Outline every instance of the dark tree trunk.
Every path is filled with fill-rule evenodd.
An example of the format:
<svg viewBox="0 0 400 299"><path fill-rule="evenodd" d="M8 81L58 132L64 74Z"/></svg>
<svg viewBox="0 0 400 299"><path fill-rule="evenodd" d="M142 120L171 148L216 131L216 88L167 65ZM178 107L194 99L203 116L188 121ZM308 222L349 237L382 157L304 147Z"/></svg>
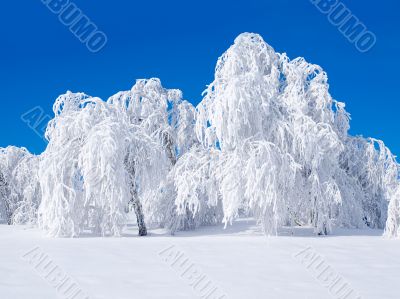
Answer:
<svg viewBox="0 0 400 299"><path fill-rule="evenodd" d="M139 231L139 236L146 236L147 234L147 229L145 223L141 204L138 199L134 200L132 204L134 209L137 221L137 223Z"/></svg>
<svg viewBox="0 0 400 299"><path fill-rule="evenodd" d="M135 181L135 162L133 161L129 161L129 157L128 155L125 159L125 165L128 172L130 176L130 185L131 195L132 197L128 205L132 205L135 212L136 217L139 231L139 236L146 236L147 234L147 230L145 222L144 217L142 206L137 195L137 191ZM129 211L129 206L128 209Z"/></svg>
<svg viewBox="0 0 400 299"><path fill-rule="evenodd" d="M171 163L173 167L177 162L176 159L175 149L173 140L170 134L168 133L164 133L163 136L163 141L165 148L166 146L167 155Z"/></svg>
<svg viewBox="0 0 400 299"><path fill-rule="evenodd" d="M132 186L131 193L132 195L131 204L133 207L136 216L139 233L139 236L146 236L147 234L147 230L146 225L144 220L144 216L142 206L139 200L137 195L136 188L135 189L133 184Z"/></svg>
<svg viewBox="0 0 400 299"><path fill-rule="evenodd" d="M6 201L5 203L5 209L7 224L10 225L12 224L12 214L8 203Z"/></svg>
<svg viewBox="0 0 400 299"><path fill-rule="evenodd" d="M130 203L133 207L136 216L138 228L139 230L139 236L146 236L147 234L147 230L145 222L144 217L142 206L138 198L136 190L135 185L136 184L132 183L131 188L131 193L132 197L130 201Z"/></svg>

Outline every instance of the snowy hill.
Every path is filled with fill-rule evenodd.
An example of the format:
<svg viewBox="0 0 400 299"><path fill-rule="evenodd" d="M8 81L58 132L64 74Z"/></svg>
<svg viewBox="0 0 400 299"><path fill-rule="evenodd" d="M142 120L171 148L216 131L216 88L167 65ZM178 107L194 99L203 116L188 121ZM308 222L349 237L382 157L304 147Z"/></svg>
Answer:
<svg viewBox="0 0 400 299"><path fill-rule="evenodd" d="M184 267L172 266L159 253L172 246L184 254L195 267L222 292L226 294L226 298L294 298L305 299L338 298L316 276L317 272L307 269L307 263L302 263L303 256L295 257L296 254L309 247L322 257L325 265L329 265L352 289L364 299L397 298L400 291L398 276L400 272L400 242L381 239L382 230L339 230L327 237L315 237L311 229L296 229L284 231L280 237L265 237L253 221L242 220L225 231L220 227L203 228L192 232L181 232L173 237L160 230L151 231L147 238L136 237L137 230L131 227L119 238L84 237L77 239L61 239L43 238L40 231L19 226L0 226L0 242L1 246L0 265L0 286L1 298L21 299L25 298L40 299L65 298L40 274L44 272L35 270L35 263L29 262L32 255L23 258L24 254L37 247L49 256L53 264L58 265L70 278L74 280L82 291L92 299L127 298L200 298L199 293L190 286L187 278L191 271L181 277ZM346 298L358 298L352 295Z"/></svg>

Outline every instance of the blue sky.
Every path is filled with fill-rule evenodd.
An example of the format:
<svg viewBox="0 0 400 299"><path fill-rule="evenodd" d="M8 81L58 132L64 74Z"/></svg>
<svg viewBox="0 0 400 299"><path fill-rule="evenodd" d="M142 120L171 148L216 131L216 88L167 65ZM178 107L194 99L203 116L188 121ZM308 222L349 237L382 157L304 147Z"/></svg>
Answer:
<svg viewBox="0 0 400 299"><path fill-rule="evenodd" d="M105 99L118 91L130 89L137 78L159 77L165 87L182 89L185 98L196 105L201 99L201 93L212 80L216 60L232 43L235 37L242 32L257 32L277 51L285 52L292 58L303 56L310 62L321 65L328 74L331 93L335 99L346 102L347 110L352 114L351 133L374 137L385 141L395 154L400 154L400 148L398 112L400 107L399 85L400 21L398 16L400 5L398 1L342 1L377 37L377 44L368 53L360 53L308 0L184 1L137 1L127 0L97 1L77 0L73 2L108 36L108 44L98 53L91 53L58 19L40 0L2 1L0 12L0 91L0 146L14 145L27 147L31 152L40 153L45 147L45 142L21 120L21 115L36 106L42 107L47 114L52 115L52 104L58 95L68 90L79 91Z"/></svg>

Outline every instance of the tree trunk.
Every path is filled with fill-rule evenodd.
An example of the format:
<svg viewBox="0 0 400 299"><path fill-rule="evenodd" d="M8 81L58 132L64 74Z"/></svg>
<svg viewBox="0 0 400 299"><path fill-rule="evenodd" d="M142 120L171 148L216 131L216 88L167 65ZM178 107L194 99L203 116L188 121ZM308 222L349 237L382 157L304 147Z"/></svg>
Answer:
<svg viewBox="0 0 400 299"><path fill-rule="evenodd" d="M132 205L136 216L138 228L139 230L139 236L146 236L147 234L147 230L146 225L144 220L144 216L142 206L138 198L135 186L132 183L131 190L132 197L129 203L130 204Z"/></svg>
<svg viewBox="0 0 400 299"><path fill-rule="evenodd" d="M8 203L6 201L5 203L5 209L7 224L10 225L12 224L12 214Z"/></svg>
<svg viewBox="0 0 400 299"><path fill-rule="evenodd" d="M194 230L195 228L195 223L194 221L193 214L187 206L186 209L186 213L183 226L184 226L183 228L185 231L190 230Z"/></svg>
<svg viewBox="0 0 400 299"><path fill-rule="evenodd" d="M132 203L135 213L137 221L137 223L139 231L139 236L146 236L147 234L147 229L145 224L143 212L141 203L140 202L137 198L134 198L132 202Z"/></svg>
<svg viewBox="0 0 400 299"><path fill-rule="evenodd" d="M163 136L163 141L164 145L166 148L167 155L171 163L173 167L176 163L177 162L176 157L174 143L170 134L168 133L164 133Z"/></svg>
<svg viewBox="0 0 400 299"><path fill-rule="evenodd" d="M137 195L137 191L135 181L135 163L133 162L129 162L129 157L128 155L125 159L125 165L130 176L130 185L131 195L132 197L128 204L128 211L129 209L129 205L132 205L134 209L137 221L139 232L139 236L146 236L147 234L147 229L145 224L143 211L142 206Z"/></svg>

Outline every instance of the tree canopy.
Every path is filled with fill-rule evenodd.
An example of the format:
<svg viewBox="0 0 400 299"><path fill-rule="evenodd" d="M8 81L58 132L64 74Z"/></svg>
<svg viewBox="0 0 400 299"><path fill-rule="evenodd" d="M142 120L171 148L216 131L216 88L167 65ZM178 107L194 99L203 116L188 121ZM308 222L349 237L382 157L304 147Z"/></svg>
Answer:
<svg viewBox="0 0 400 299"><path fill-rule="evenodd" d="M39 156L32 155L25 149L10 147L0 149L0 217L10 224L35 223L50 235L72 237L88 232L118 236L127 221L126 211L133 207L142 236L146 231L146 225L168 228L172 232L221 223L230 224L238 217L254 217L267 234L275 234L280 226L308 225L314 227L315 234L328 234L333 227L370 228L385 228L385 236L400 237L400 199L399 168L395 158L381 140L349 135L350 119L344 103L334 100L329 93L328 76L320 66L309 63L302 58L290 60L286 54L277 53L258 34L244 33L237 37L233 45L218 59L214 79L205 90L203 99L197 107L183 99L181 90L163 88L159 79L138 80L131 90L117 93L106 101L80 93L67 92L56 100L53 107L54 117L49 123L46 131L47 149Z"/></svg>

